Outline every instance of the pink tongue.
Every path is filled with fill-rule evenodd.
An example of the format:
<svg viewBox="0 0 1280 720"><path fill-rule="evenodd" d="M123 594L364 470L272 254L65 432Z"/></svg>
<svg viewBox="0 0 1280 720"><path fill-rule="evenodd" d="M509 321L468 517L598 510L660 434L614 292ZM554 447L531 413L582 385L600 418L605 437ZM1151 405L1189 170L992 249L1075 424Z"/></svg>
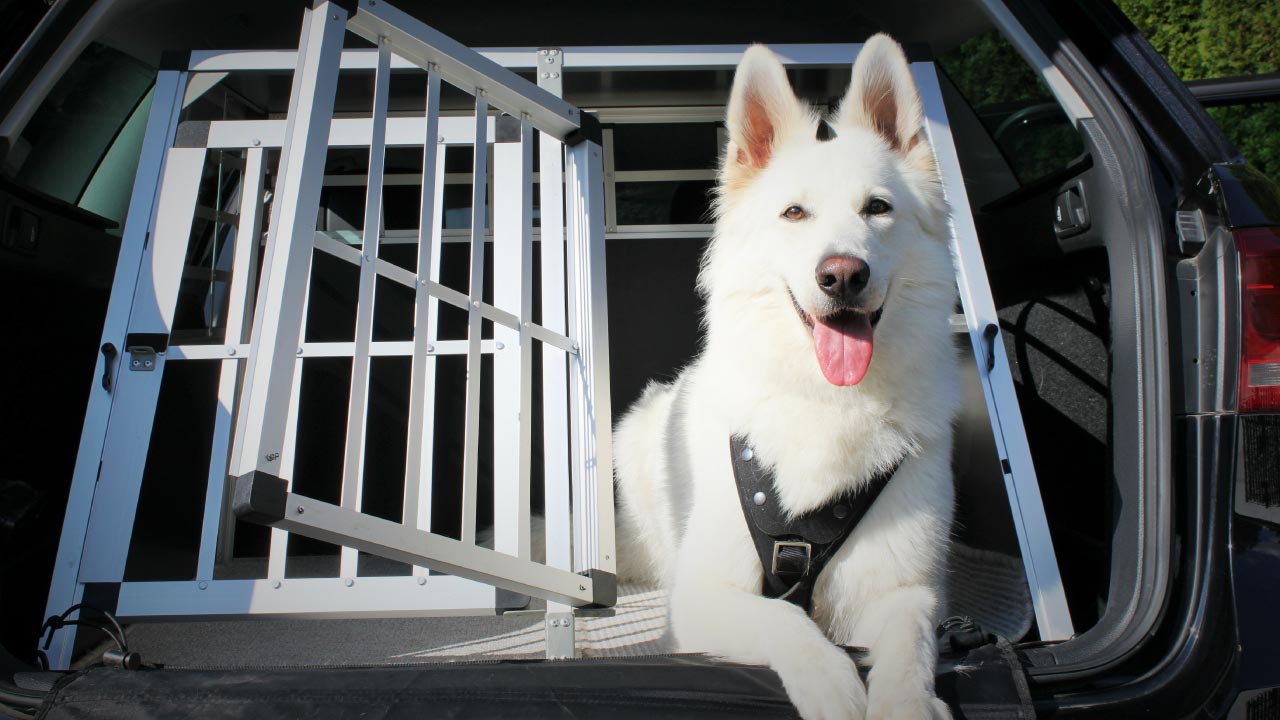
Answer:
<svg viewBox="0 0 1280 720"><path fill-rule="evenodd" d="M830 383L839 386L851 386L860 382L866 374L873 353L873 331L867 314L844 313L834 318L829 318L827 322L814 318L813 338L816 355L823 374Z"/></svg>

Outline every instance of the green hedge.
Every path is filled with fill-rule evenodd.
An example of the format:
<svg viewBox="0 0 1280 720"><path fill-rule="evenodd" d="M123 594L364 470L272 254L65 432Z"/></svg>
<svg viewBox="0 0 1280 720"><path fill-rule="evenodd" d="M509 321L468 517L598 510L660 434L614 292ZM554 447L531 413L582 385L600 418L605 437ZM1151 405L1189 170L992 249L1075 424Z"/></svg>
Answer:
<svg viewBox="0 0 1280 720"><path fill-rule="evenodd" d="M1117 6L1123 11L1183 80L1189 80L1280 72L1280 2L1267 0L1116 0ZM1280 102L1209 108L1209 113L1236 145L1246 159L1274 179L1280 180Z"/></svg>

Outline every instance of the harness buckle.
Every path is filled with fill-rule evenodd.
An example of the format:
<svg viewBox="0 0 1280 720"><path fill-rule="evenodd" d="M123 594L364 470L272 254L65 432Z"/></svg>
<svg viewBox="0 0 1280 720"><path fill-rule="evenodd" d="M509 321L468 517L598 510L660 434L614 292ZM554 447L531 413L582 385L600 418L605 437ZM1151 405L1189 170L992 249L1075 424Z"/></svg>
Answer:
<svg viewBox="0 0 1280 720"><path fill-rule="evenodd" d="M800 569L784 567L783 572L797 573L802 576L807 574L812 556L812 546L809 542L797 541L775 541L772 560L772 574L779 575L779 563L780 557L785 549L792 548L803 551L803 565ZM791 563L799 562L800 558L792 556L782 558L784 562Z"/></svg>

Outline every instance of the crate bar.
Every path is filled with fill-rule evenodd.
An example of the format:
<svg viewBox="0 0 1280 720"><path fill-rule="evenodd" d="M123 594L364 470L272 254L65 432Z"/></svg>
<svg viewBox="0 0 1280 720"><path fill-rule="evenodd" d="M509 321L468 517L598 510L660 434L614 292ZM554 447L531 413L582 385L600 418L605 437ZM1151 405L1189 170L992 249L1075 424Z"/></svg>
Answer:
<svg viewBox="0 0 1280 720"><path fill-rule="evenodd" d="M98 354L89 392L86 412L44 616L60 614L81 599L82 589L77 580L79 574L96 484L114 402L112 382L102 383L103 378L116 378L123 369L123 348L128 326L133 294L142 268L142 261L165 169L166 152L178 121L188 73L162 70L158 73L123 232L113 280L111 300L104 321L101 346L109 344L117 350L114 362L102 353ZM56 632L47 653L52 669L66 669L70 664L76 626L68 626Z"/></svg>
<svg viewBox="0 0 1280 720"><path fill-rule="evenodd" d="M493 467L494 489L494 549L524 559L530 558L530 499L529 472L532 348L532 336L525 328L531 322L530 309L532 302L532 128L520 120L517 138L497 137L494 146L494 177L493 246L494 286L492 292L495 306L518 309L517 328L495 324L494 339L498 349L494 357L494 447Z"/></svg>
<svg viewBox="0 0 1280 720"><path fill-rule="evenodd" d="M251 146L269 148L283 146L287 120L217 120L208 122L208 134L204 141L208 149L235 149ZM332 148L349 147L363 148L369 145L372 132L372 118L334 118L329 131L328 146ZM389 117L386 122L386 146L391 147L416 147L421 144L425 125L425 116ZM474 121L470 116L462 117L437 117L438 135L446 145L470 145L474 143ZM486 123L488 133L492 137L494 118L489 118Z"/></svg>
<svg viewBox="0 0 1280 720"><path fill-rule="evenodd" d="M120 349L120 369L115 375L116 401L113 406L84 543L79 576L80 582L120 582L123 578L147 455L165 366L166 348L156 348L153 370L133 369L126 341ZM142 271L134 290L128 334L144 333L166 338L170 331L206 156L204 148L177 148L168 150L152 238L142 257Z"/></svg>
<svg viewBox="0 0 1280 720"><path fill-rule="evenodd" d="M196 578L200 580L211 580L218 547L218 535L227 494L227 472L230 454L231 419L235 410L241 363L236 357L240 352L237 348L245 339L245 320L253 316L249 304L249 291L253 288L258 244L257 239L261 231L262 200L265 171L262 148L250 148L246 154L246 161L241 183L238 225L236 231L224 342L224 359L221 364L214 435L205 499Z"/></svg>
<svg viewBox="0 0 1280 720"><path fill-rule="evenodd" d="M580 343L576 357L571 362L571 401L573 424L571 438L574 485L575 570L615 573L611 433L608 350L607 297L605 291L605 244L601 146L591 142L583 142L568 149L566 177L568 203L567 208L569 319L572 337Z"/></svg>
<svg viewBox="0 0 1280 720"><path fill-rule="evenodd" d="M228 349L236 350L236 357L231 359L241 362L246 361L251 347L247 342L234 345L198 345L172 346L168 352L167 362L186 360L227 360ZM304 342L300 346L299 357L351 357L354 352L354 343L350 341L324 342ZM411 357L414 352L414 340L398 341L374 341L370 343L370 356L375 357ZM468 349L468 340L436 340L431 342L431 349L427 351L428 356L465 354ZM485 339L481 345L483 355L496 352L493 339Z"/></svg>
<svg viewBox="0 0 1280 720"><path fill-rule="evenodd" d="M543 361L542 377L544 469L545 562L550 567L572 571L572 539L569 455L563 439L569 437L567 366L567 353L545 342L542 347ZM544 132L540 137L539 165L540 195L541 325L558 335L566 332L565 301L563 144ZM563 626L546 622L546 657L551 658L576 656L576 645L573 632L565 633ZM538 76L538 84L559 97L562 93L562 72L553 78L549 72ZM548 600L546 613L550 616L570 616L571 606ZM553 57L553 65L563 62L563 51L553 56L549 47L535 54L535 64Z"/></svg>
<svg viewBox="0 0 1280 720"><path fill-rule="evenodd" d="M296 439L301 391L301 378L304 360L300 358L295 361L295 367L285 428L286 438L282 451L281 470L285 475L288 489L292 487L292 480L296 459ZM268 549L267 577L271 579L284 579L287 569L288 533L277 528L271 528ZM309 302L304 301L304 317ZM235 522L235 515L229 515L231 522Z"/></svg>
<svg viewBox="0 0 1280 720"><path fill-rule="evenodd" d="M471 258L468 306L468 344L464 431L461 535L463 542L474 543L476 532L476 497L479 457L479 431L481 392L481 343L482 319L479 306L483 297L488 151L485 120L488 110L485 92L479 91L475 98L476 139L473 155L473 175L471 229Z"/></svg>
<svg viewBox="0 0 1280 720"><path fill-rule="evenodd" d="M408 576L358 578L348 587L341 578L234 579L210 581L203 590L196 581L128 582L120 586L118 614L121 618L167 620L193 620L251 618L371 618L440 617L466 615L492 615L495 602L495 588L453 576L435 575L422 584Z"/></svg>
<svg viewBox="0 0 1280 720"><path fill-rule="evenodd" d="M284 475L286 487L291 490L296 459L297 433L301 395L301 382L304 363L303 354L299 352L295 362L285 426L285 439L281 452L281 471ZM272 527L269 544L267 577L274 579L284 579L287 565L288 533ZM309 310L310 294L310 279L311 263L309 263L302 306L302 319L299 331L300 337L304 336L306 319ZM233 525L235 521L234 515L228 514ZM350 356L351 352L349 349L343 356ZM301 351L305 343L297 348Z"/></svg>
<svg viewBox="0 0 1280 720"><path fill-rule="evenodd" d="M1041 640L1065 640L1075 635L1036 476L1002 339L996 337L991 370L983 373L986 345L982 332L989 325L999 326L999 320L991 293L975 226L969 213L961 212L952 214L953 247L957 268L959 289L973 349L978 362L987 409L993 423L993 434L1001 457L1008 460L1010 471L1003 474ZM965 208L969 205L953 140L947 121L936 70L931 63L912 63L912 70L924 104L926 125L943 180L944 192L951 207Z"/></svg>
<svg viewBox="0 0 1280 720"><path fill-rule="evenodd" d="M395 45L397 54L425 69L430 64L436 64L443 80L472 93L485 93L493 105L517 117L528 116L534 126L563 140L581 127L581 110L521 78L511 71L437 31L389 4L375 0L360 0L350 26L352 31L370 41L385 36Z"/></svg>
<svg viewBox="0 0 1280 720"><path fill-rule="evenodd" d="M313 242L342 46L347 14L339 5L325 1L306 11L280 164L280 177L272 214L266 258L252 336L252 356L246 374L244 393L250 422L236 430L243 438L243 449L232 475L241 476L255 471L280 477L280 459L285 437L285 426L302 318L302 305Z"/></svg>
<svg viewBox="0 0 1280 720"><path fill-rule="evenodd" d="M732 68L737 65L748 45L727 44L723 45L647 46L571 46L561 49L566 58L563 66L573 71L682 69L688 70ZM201 72L290 71L296 67L296 51L287 50L208 50L191 52L189 70ZM846 66L862 47L857 43L827 43L823 44L778 44L769 46L788 66ZM539 68L534 48L512 47L463 49L505 69ZM375 67L376 51L369 49L351 49L343 52L341 68L351 70L369 70ZM422 66L421 62L406 55L393 58L392 69L399 70ZM367 20L358 14L352 21L352 26ZM545 90L547 83L538 82ZM367 3L361 2L361 11Z"/></svg>
<svg viewBox="0 0 1280 720"><path fill-rule="evenodd" d="M372 339L378 254L382 215L382 185L385 157L385 134L389 94L390 64L391 50L386 38L378 38L378 66L376 72L373 98L371 139L369 148L368 175L362 236L362 252L357 301L357 312L348 411L341 494L341 506L359 511L361 507L364 476L369 378L371 362L369 348ZM351 579L357 575L358 552L352 548L343 547L340 553L340 576Z"/></svg>
<svg viewBox="0 0 1280 720"><path fill-rule="evenodd" d="M283 493L283 516L271 519L272 526L330 543L345 544L378 556L415 565L422 565L443 573L501 587L515 592L544 597L575 606L584 606L593 603L593 579L569 572L547 567L478 546L465 540L456 540L416 529L303 496ZM244 483L251 478L242 478L237 482Z"/></svg>
<svg viewBox="0 0 1280 720"><path fill-rule="evenodd" d="M443 223L444 153L439 150L439 112L440 76L432 65L428 70L425 107L425 120L419 221L417 267L415 282L415 315L412 351L408 430L408 445L402 519L405 527L430 531L432 506L436 361L434 355L438 302L428 291L428 281L438 280L441 231ZM414 576L425 577L429 574L424 566L414 565Z"/></svg>

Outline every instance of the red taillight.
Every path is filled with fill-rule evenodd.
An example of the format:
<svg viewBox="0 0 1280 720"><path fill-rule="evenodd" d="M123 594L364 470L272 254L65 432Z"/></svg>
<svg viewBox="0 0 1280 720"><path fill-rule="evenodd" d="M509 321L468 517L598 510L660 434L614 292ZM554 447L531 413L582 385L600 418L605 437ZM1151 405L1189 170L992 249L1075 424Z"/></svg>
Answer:
<svg viewBox="0 0 1280 720"><path fill-rule="evenodd" d="M1241 358L1238 408L1240 412L1280 411L1280 228L1239 229L1233 233L1239 257L1241 278Z"/></svg>

